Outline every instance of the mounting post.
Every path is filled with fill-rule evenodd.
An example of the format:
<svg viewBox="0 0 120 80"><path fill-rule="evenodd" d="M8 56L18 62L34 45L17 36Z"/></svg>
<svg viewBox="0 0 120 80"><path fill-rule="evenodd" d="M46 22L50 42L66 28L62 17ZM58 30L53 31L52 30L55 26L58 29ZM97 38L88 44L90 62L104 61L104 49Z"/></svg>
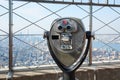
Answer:
<svg viewBox="0 0 120 80"><path fill-rule="evenodd" d="M9 0L9 71L7 76L7 80L13 80L13 4L12 0Z"/></svg>

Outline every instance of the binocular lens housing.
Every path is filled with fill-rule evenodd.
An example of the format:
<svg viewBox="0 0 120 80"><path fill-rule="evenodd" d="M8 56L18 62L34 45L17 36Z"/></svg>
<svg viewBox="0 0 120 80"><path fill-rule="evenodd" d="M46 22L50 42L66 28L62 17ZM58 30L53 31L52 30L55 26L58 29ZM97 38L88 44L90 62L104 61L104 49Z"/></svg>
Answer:
<svg viewBox="0 0 120 80"><path fill-rule="evenodd" d="M53 51L55 56L63 65L68 67L69 65L69 67L73 65L83 54L84 49L83 48L85 47L86 35L85 31L84 26L80 19L74 18L63 18L59 19L56 19L53 23L50 30L49 36L49 40L51 47L52 51Z"/></svg>

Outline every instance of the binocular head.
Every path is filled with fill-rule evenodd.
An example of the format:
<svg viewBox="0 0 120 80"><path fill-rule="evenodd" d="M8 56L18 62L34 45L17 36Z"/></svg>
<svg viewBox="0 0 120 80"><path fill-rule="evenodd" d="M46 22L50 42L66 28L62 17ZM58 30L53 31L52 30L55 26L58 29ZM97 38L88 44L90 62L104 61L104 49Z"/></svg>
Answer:
<svg viewBox="0 0 120 80"><path fill-rule="evenodd" d="M78 19L76 18L62 18L60 19L56 19L52 24L49 34L49 41L50 45L55 57L57 58L62 65L69 67L74 66L80 57L83 56L83 53L85 45L86 34L83 23Z"/></svg>

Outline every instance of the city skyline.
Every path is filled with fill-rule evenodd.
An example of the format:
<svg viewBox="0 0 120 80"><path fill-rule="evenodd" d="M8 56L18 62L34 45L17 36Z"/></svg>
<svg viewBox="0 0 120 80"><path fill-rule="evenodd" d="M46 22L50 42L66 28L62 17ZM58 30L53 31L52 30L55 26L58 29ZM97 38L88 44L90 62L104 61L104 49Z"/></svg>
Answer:
<svg viewBox="0 0 120 80"><path fill-rule="evenodd" d="M51 24L55 19L63 17L76 17L81 19L86 29L86 31L89 30L90 22L90 12L89 10L90 6L80 5L60 4L37 3L36 3L30 2L19 2L15 1L17 2L13 2L13 52L14 62L14 66L24 66L38 65L42 64L38 61L43 60L43 64L50 63L49 62L49 58L51 63L52 62L48 51L46 43L42 44L41 40L42 41L46 41L41 37L45 30L49 30L51 26ZM92 17L93 21L92 22L92 30L95 34L95 38L96 38L93 42L93 61L94 60L98 61L99 60L104 61L105 59L108 60L112 59L112 60L116 59L116 55L118 56L119 55L120 45L120 27L119 29L120 23L119 25L120 19L120 8L114 7L97 6L93 6L93 12ZM1 64L8 65L8 51L9 47L8 40L9 27L8 8L8 1L2 0L0 2L0 49L0 58ZM98 41L97 45L100 45L98 47L94 47L95 46L94 42ZM117 0L116 3L118 2L119 4L119 1ZM95 55L98 53L100 55ZM118 57L117 57L118 60L120 58ZM96 0L95 0L93 1L98 1ZM109 2L112 3L112 1ZM30 61L34 60L33 61L33 62ZM38 55L39 57L36 56ZM24 58L23 60L21 59Z"/></svg>

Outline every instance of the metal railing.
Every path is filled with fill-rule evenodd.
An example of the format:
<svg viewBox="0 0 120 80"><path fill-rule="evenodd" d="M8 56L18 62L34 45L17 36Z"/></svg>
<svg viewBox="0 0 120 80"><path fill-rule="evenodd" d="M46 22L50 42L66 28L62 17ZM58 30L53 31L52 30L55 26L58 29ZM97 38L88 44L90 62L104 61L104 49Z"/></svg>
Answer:
<svg viewBox="0 0 120 80"><path fill-rule="evenodd" d="M47 64L48 65L52 65L55 63L54 62L49 54L49 53L46 42L47 41L42 38L42 33L47 30L49 30L51 24L54 19L64 17L76 17L82 19L83 23L87 29L92 31L96 33L95 34L96 40L92 42L91 49L88 61L86 58L86 62L87 60L89 64L92 64L92 60L95 61L103 61L107 60L108 61L115 60L119 60L120 58L120 53L119 49L120 45L120 32L119 27L120 13L120 9L117 7L120 7L120 3L119 0L73 0L69 1L65 0L42 1L36 2L27 2L11 1L13 0L7 1L1 0L0 3L0 45L0 69L2 69L6 67L12 70L13 66L16 67L20 67L27 66L25 67L34 66L40 67L39 66ZM51 3L53 4L48 4Z"/></svg>

